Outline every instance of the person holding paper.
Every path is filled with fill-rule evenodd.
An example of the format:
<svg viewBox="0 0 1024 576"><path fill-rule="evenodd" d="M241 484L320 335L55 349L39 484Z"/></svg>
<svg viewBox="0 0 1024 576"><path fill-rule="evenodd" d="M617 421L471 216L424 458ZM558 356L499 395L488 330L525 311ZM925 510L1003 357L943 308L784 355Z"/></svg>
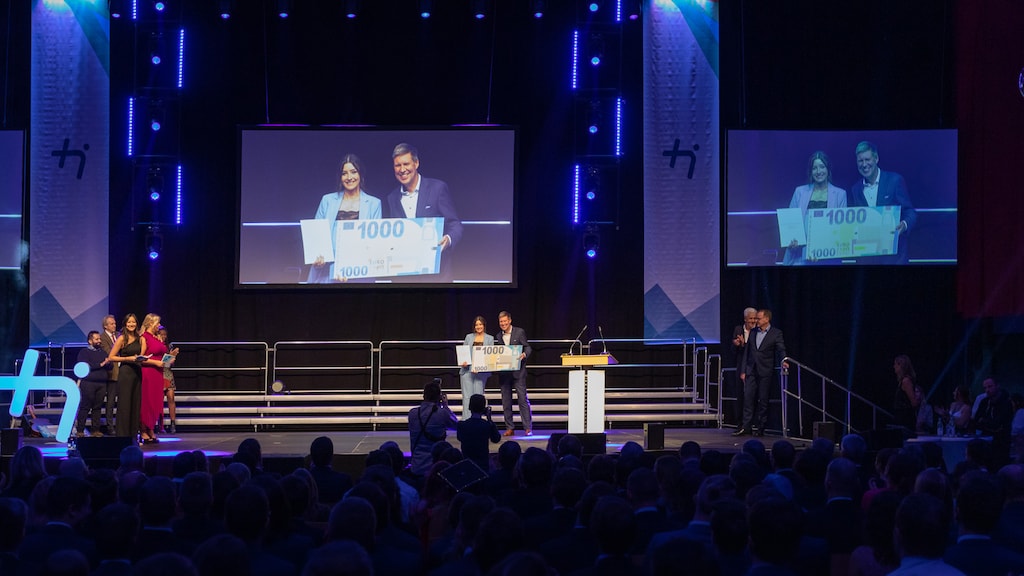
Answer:
<svg viewBox="0 0 1024 576"><path fill-rule="evenodd" d="M518 400L520 416L524 430L525 435L532 436L532 415L526 387L526 371L525 360L532 351L525 332L522 328L512 326L510 314L506 311L501 311L498 316L500 332L495 338L495 344L514 345L522 345L522 351L519 357L520 363L518 370L499 372L499 384L501 389L504 420L506 428L504 436L508 437L514 435L514 427L512 409L512 387L515 387Z"/></svg>
<svg viewBox="0 0 1024 576"><path fill-rule="evenodd" d="M178 350L169 351L165 343L157 337L157 333L161 319L159 315L152 313L148 313L142 323L142 337L145 342L145 354L141 355L142 379L141 400L139 426L143 443L158 443L155 428L162 418L164 393L163 368L171 363L164 361L165 355L175 356Z"/></svg>
<svg viewBox="0 0 1024 576"><path fill-rule="evenodd" d="M462 362L460 372L460 380L462 395L462 416L464 420L470 418L469 401L474 394L483 395L486 381L491 374L487 372L476 372L472 369L471 362ZM464 342L466 346L492 346L494 342L494 337L486 333L486 322L482 316L475 316L473 327L473 331L465 336Z"/></svg>
<svg viewBox="0 0 1024 576"><path fill-rule="evenodd" d="M794 191L789 208L800 208L806 238L807 220L807 211L813 209L836 208L843 208L847 206L847 194L845 190L832 184L832 167L829 157L822 151L816 151L809 157L807 171L808 183L797 187ZM806 245L802 245L797 239L793 239L786 248L783 260L783 265L802 265L807 264Z"/></svg>
<svg viewBox="0 0 1024 576"><path fill-rule="evenodd" d="M334 248L336 222L340 220L377 219L382 218L381 201L377 198L366 193L362 188L363 180L360 160L353 154L347 154L341 159L338 176L339 191L326 194L322 197L314 218L330 221L330 233L332 248ZM307 283L327 283L346 280L335 276L334 270L333 254L327 255L321 254L311 266ZM325 260L328 256L332 259L329 263Z"/></svg>
<svg viewBox="0 0 1024 576"><path fill-rule="evenodd" d="M172 434L176 433L176 412L175 393L176 387L171 365L166 363L163 369L164 387L164 394L166 399L170 421L169 430ZM156 335L169 349L170 347L167 330L163 325L158 326ZM164 428L161 414L159 429L163 434ZM177 347L171 351L172 355L176 357L177 351Z"/></svg>
<svg viewBox="0 0 1024 576"><path fill-rule="evenodd" d="M866 206L900 206L900 221L893 232L898 236L903 236L899 240L897 252L890 256L876 256L862 259L863 264L906 264L909 260L907 245L907 233L916 225L916 212L911 202L905 180L901 175L894 172L882 172L878 167L878 151L876 145L868 141L861 141L855 149L858 173L862 176L852 186L848 195L848 205L853 207Z"/></svg>
<svg viewBox="0 0 1024 576"><path fill-rule="evenodd" d="M442 251L440 275L444 277L451 277L450 262L445 253L461 241L462 224L459 218L447 184L441 180L423 177L418 172L419 160L417 148L407 143L400 143L394 149L392 154L394 173L400 186L387 195L387 218L411 218L444 217L444 234L437 244Z"/></svg>

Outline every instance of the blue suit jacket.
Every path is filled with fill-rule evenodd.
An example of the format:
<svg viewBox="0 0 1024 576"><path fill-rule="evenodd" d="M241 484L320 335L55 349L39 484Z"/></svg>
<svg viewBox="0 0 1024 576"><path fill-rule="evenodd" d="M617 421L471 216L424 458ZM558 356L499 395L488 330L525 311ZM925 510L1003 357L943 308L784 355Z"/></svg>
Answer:
<svg viewBox="0 0 1024 576"><path fill-rule="evenodd" d="M740 374L763 376L770 376L775 367L781 364L781 360L786 356L785 346L782 331L770 324L760 347L755 344L759 328L750 333L749 339L744 351L744 358L740 365Z"/></svg>
<svg viewBox="0 0 1024 576"><path fill-rule="evenodd" d="M899 174L894 172L880 171L876 206L882 206L897 205L901 206L901 221L906 222L907 228L900 240L897 254L891 257L882 257L893 263L906 263L908 259L906 236L916 226L916 212L911 202L904 178ZM864 193L864 186L863 179L859 178L851 187L847 199L847 205L851 207L868 206Z"/></svg>
<svg viewBox="0 0 1024 576"><path fill-rule="evenodd" d="M420 175L420 182L415 217L419 218L428 217L444 217L444 234L451 238L451 248L458 244L461 239L462 225L453 202L446 183L437 179L427 178ZM405 218L406 215L401 203L402 189L401 185L387 195L387 218Z"/></svg>
<svg viewBox="0 0 1024 576"><path fill-rule="evenodd" d="M522 351L527 356L521 361L519 370L511 372L499 372L499 374L512 374L516 379L525 376L526 372L526 361L531 353L532 349L529 343L524 329L517 327L513 325L510 330L510 334L509 345L522 345ZM504 344L501 331L494 336L494 344L499 345Z"/></svg>
<svg viewBox="0 0 1024 576"><path fill-rule="evenodd" d="M330 220L332 247L334 244L337 213L341 204L343 193L339 191L325 194L322 198L315 215L314 219L325 219ZM381 219L381 200L370 195L361 190L359 212L359 219ZM334 262L319 268L313 266L310 270L307 283L330 283L334 277Z"/></svg>

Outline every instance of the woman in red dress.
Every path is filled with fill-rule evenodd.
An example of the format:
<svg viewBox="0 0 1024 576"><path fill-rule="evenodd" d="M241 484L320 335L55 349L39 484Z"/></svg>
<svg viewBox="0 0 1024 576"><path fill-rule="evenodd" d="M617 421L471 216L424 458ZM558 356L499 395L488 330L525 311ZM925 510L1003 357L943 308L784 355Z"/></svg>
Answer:
<svg viewBox="0 0 1024 576"><path fill-rule="evenodd" d="M163 407L164 387L163 369L165 365L162 359L168 352L166 345L155 335L160 324L160 316L150 313L144 319L142 323L142 336L145 341L147 359L142 364L142 385L140 419L140 430L143 443L154 443L158 442L155 429L162 416Z"/></svg>

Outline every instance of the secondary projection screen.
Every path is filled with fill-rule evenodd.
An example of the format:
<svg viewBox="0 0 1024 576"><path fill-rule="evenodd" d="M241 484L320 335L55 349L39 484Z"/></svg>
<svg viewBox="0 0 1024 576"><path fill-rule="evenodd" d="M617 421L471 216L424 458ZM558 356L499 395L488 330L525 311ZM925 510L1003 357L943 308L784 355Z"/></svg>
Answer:
<svg viewBox="0 0 1024 576"><path fill-rule="evenodd" d="M957 131L951 130L867 131L830 132L822 131L760 131L744 130L727 132L726 163L726 254L728 266L956 264L957 258Z"/></svg>
<svg viewBox="0 0 1024 576"><path fill-rule="evenodd" d="M0 269L18 270L21 266L23 250L21 237L22 229L22 213L24 158L24 133L20 131L12 131L2 130L0 134Z"/></svg>
<svg viewBox="0 0 1024 576"><path fill-rule="evenodd" d="M237 286L298 286L343 289L382 285L515 286L514 238L516 154L516 129L489 126L420 129L255 127L240 130L240 178ZM410 145L393 159L397 144Z"/></svg>

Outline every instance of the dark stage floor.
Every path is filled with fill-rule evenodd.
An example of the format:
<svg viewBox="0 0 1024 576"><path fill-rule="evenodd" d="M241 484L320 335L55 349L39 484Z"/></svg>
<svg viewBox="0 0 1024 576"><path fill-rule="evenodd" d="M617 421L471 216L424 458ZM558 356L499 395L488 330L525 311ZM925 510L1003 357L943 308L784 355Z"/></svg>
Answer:
<svg viewBox="0 0 1024 576"><path fill-rule="evenodd" d="M233 431L218 433L185 433L162 436L159 444L143 446L143 450L147 458L157 457L170 458L182 451L202 450L211 458L223 458L232 456L241 441L247 438L255 438L260 441L265 459L281 458L288 460L308 456L310 444L314 438L323 435L331 437L337 456L363 456L389 440L395 441L407 452L409 447L409 433L397 431L298 432L251 432ZM685 441L696 441L705 449L714 449L726 452L736 452L749 437L733 438L731 428L665 428L664 433L664 450L674 451ZM632 441L644 445L644 429L639 429L607 430L606 453L617 453L625 443ZM25 438L22 444L38 446L47 458L59 459L67 456L67 445L51 439ZM546 448L552 433L560 431L536 430L532 436L524 436L519 433L511 438L526 448L532 446ZM769 447L778 437L769 435L761 439ZM793 439L799 450L808 443ZM451 433L448 439L458 448L458 442ZM496 444L491 452L498 451Z"/></svg>

